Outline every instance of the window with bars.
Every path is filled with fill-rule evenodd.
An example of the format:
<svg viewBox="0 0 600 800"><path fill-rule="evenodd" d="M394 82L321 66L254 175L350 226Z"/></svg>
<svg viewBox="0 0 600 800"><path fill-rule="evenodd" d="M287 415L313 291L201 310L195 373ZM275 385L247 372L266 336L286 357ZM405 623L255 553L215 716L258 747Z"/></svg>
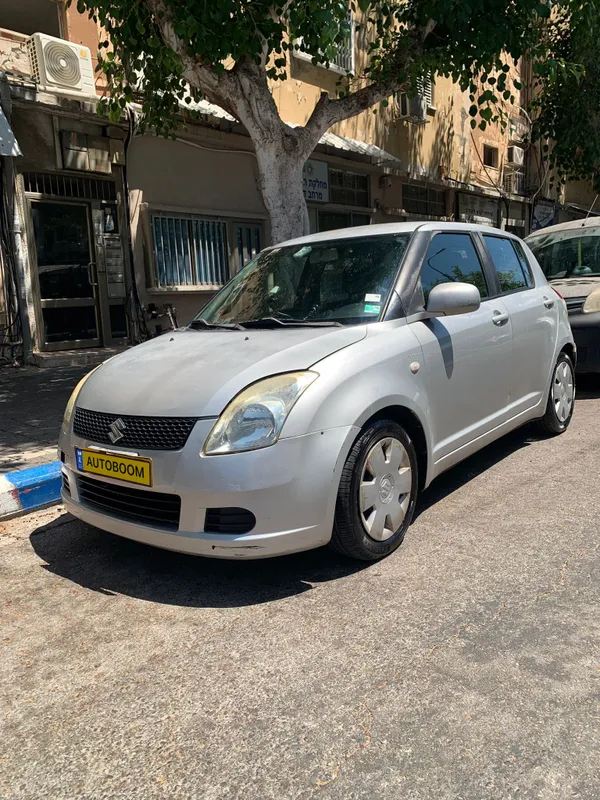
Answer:
<svg viewBox="0 0 600 800"><path fill-rule="evenodd" d="M154 286L158 288L202 286L206 287L223 285L229 278L229 262L228 227L226 221L197 216L178 215L163 213L152 213L151 218L155 264Z"/></svg>
<svg viewBox="0 0 600 800"><path fill-rule="evenodd" d="M113 180L71 176L61 173L45 173L23 172L24 191L30 193L40 194L61 197L78 198L92 200L114 201L116 197L116 187Z"/></svg>
<svg viewBox="0 0 600 800"><path fill-rule="evenodd" d="M402 187L403 197L403 208L407 213L424 216L439 217L446 217L446 192L442 190L438 190L431 188L407 184Z"/></svg>
<svg viewBox="0 0 600 800"><path fill-rule="evenodd" d="M330 168L329 173L330 197L330 202L344 205L357 206L366 208L370 206L369 179L369 175L359 174Z"/></svg>

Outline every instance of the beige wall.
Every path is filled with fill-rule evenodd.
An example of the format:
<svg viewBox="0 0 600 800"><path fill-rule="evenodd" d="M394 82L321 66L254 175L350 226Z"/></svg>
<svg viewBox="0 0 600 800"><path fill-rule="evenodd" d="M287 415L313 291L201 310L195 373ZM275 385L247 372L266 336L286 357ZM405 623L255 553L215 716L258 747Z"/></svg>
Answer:
<svg viewBox="0 0 600 800"><path fill-rule="evenodd" d="M149 276L153 258L151 233L148 216L153 209L251 220L256 219L266 223L267 217L257 185L256 162L246 137L215 131L201 130L201 135L194 136L187 131L190 144L152 136L145 136L134 139L128 154L128 181L130 188L130 207L135 269L141 301L145 305L151 302L158 304L171 303L176 307L180 324L187 323L212 295L212 292L155 290L149 287Z"/></svg>

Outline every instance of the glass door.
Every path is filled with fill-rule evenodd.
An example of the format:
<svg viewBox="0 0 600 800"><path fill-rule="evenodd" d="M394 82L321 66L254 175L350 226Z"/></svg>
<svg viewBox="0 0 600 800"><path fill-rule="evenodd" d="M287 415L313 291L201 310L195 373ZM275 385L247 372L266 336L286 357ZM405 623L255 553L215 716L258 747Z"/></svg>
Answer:
<svg viewBox="0 0 600 800"><path fill-rule="evenodd" d="M46 350L55 350L99 346L102 342L99 322L98 291L90 232L89 208L86 204L49 201L32 201L31 205L37 264L41 317L43 332L40 338L40 346Z"/></svg>

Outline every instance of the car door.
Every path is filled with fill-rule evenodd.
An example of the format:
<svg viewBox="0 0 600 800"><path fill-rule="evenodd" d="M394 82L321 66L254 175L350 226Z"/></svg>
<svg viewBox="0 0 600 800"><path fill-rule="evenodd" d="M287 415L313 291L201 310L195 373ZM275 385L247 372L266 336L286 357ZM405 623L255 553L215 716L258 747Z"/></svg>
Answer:
<svg viewBox="0 0 600 800"><path fill-rule="evenodd" d="M558 298L547 284L536 288L532 271L529 267L525 253L518 240L490 232L482 235L490 265L497 283L497 291L509 314L513 335L513 360L510 399L513 414L518 414L538 404L545 396L553 364L558 322Z"/></svg>
<svg viewBox="0 0 600 800"><path fill-rule="evenodd" d="M423 310L429 293L436 284L448 281L464 281L476 285L481 295L481 306L475 312L433 319L421 318L412 323L412 328L422 347L428 391L429 419L432 431L434 460L438 463L437 472L466 455L464 448L508 419L512 361L512 336L510 319L503 301L493 297L481 256L482 248L469 232L434 232L426 252L415 291L420 293Z"/></svg>

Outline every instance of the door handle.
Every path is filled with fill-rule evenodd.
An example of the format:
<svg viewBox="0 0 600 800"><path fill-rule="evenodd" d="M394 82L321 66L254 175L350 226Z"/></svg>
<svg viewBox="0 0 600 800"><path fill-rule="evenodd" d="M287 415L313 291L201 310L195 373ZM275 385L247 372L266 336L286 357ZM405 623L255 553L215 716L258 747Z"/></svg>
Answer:
<svg viewBox="0 0 600 800"><path fill-rule="evenodd" d="M97 282L94 281L94 275L93 270L95 265L94 262L89 262L86 267L88 272L88 279L91 286L96 287L98 286Z"/></svg>
<svg viewBox="0 0 600 800"><path fill-rule="evenodd" d="M509 320L509 314L505 312L496 311L493 312L492 320L495 325L502 325Z"/></svg>
<svg viewBox="0 0 600 800"><path fill-rule="evenodd" d="M555 304L554 300L546 296L544 296L544 305L547 309L551 309Z"/></svg>

